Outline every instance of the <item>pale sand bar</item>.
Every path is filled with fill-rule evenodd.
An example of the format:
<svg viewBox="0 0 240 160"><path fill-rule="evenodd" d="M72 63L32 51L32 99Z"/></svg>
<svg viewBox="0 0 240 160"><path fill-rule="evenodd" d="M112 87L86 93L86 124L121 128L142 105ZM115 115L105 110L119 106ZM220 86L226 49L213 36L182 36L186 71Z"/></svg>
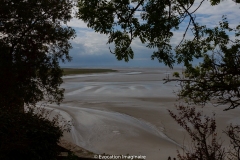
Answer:
<svg viewBox="0 0 240 160"><path fill-rule="evenodd" d="M116 69L120 72L114 73L83 75L68 76L64 77L64 84L61 86L65 88L65 99L61 106L57 106L51 105L51 107L64 111L73 119L74 125L71 134L64 134L66 139L86 149L99 154L106 153L112 155L146 155L148 160L166 160L169 156L174 157L178 148L182 152L180 147L184 145L187 146L191 143L186 132L169 116L167 109L175 110L174 104L178 104L176 96L172 92L179 90L174 82L163 84L163 80L166 76L167 70L170 74L174 71L164 68L154 69ZM223 107L216 108L210 105L200 110L210 115L215 112L218 125L219 134L222 138L224 145L228 146L228 141L222 131L229 123L240 123L239 117L240 113L240 108L227 112L223 112Z"/></svg>

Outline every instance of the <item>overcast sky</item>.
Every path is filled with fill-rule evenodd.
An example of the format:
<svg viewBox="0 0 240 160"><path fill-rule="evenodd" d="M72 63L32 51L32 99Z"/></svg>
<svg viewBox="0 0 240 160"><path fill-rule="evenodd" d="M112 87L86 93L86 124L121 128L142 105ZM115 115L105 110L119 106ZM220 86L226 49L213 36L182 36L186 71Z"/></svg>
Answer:
<svg viewBox="0 0 240 160"><path fill-rule="evenodd" d="M151 57L153 50L147 48L137 39L133 41L132 45L131 45L135 54L134 59L129 61L128 63L121 61L116 60L115 55L111 54L109 50L109 45L106 44L108 39L106 35L100 34L89 28L87 26L83 21L74 18L67 24L75 29L77 36L74 40L71 41L73 47L70 51L70 56L72 57L72 61L65 64L61 64L61 66L66 67L129 67L159 67L165 65L160 63L156 60L151 60ZM231 0L225 0L216 6L211 6L208 1L204 2L202 6L196 11L197 20L200 24L204 24L212 27L216 26L221 19L222 19L222 15L227 15L228 20L231 26L235 26L239 24L240 9L240 5L235 3ZM187 21L181 25L179 30L173 33L175 34L170 43L174 46L177 45L180 41L184 33L185 27L188 22ZM197 5L196 3L194 8L193 6L193 11ZM187 36L190 37L190 32ZM110 46L111 47L113 50L113 46Z"/></svg>

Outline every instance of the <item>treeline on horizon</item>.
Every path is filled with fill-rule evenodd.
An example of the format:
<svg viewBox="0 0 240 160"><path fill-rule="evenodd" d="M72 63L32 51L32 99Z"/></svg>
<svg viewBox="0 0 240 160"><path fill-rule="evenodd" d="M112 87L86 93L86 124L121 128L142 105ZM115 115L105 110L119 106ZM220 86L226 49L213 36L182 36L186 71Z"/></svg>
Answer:
<svg viewBox="0 0 240 160"><path fill-rule="evenodd" d="M109 69L89 69L83 68L85 69L81 68L62 68L63 70L63 75L67 75L78 74L85 74L100 73L115 72L117 72L117 70Z"/></svg>

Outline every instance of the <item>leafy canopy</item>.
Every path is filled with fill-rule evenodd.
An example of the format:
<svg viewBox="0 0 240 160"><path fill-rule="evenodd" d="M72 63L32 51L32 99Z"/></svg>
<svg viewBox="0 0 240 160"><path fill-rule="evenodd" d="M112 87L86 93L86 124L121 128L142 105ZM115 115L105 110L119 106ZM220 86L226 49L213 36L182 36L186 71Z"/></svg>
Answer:
<svg viewBox="0 0 240 160"><path fill-rule="evenodd" d="M225 110L233 109L240 105L240 45L239 41L240 31L240 24L234 28L229 26L226 17L223 17L223 21L218 24L220 25L212 29L204 27L199 31L202 35L197 43L194 41L186 40L179 48L178 52L188 56L191 57L194 52L202 55L203 61L199 65L195 66L187 62L185 63L186 69L181 77L176 75L173 75L178 79L170 79L179 81L181 86L181 91L179 92L179 96L186 99L189 103L200 104L204 104L210 101L214 100L217 105L223 105L227 104L228 106ZM227 33L235 35L235 39L231 38ZM189 57L182 56L181 58L185 59Z"/></svg>
<svg viewBox="0 0 240 160"><path fill-rule="evenodd" d="M156 48L152 55L152 59L156 58L160 61L171 67L175 61L174 56L174 52L170 40L173 35L173 30L177 30L182 21L189 18L189 24L192 24L195 32L195 39L198 39L198 25L195 21L194 12L190 12L195 1L193 0L169 0L165 1L159 0L90 0L78 0L78 9L77 17L87 23L88 27L92 27L95 31L109 36L108 43L114 43L115 47L114 51L110 51L115 54L118 60L122 60L129 61L130 58L133 58L134 53L131 47L131 42L138 37L144 45L145 43L147 48ZM220 0L211 0L211 4L214 5L220 3Z"/></svg>
<svg viewBox="0 0 240 160"><path fill-rule="evenodd" d="M214 28L204 25L200 25L196 20L196 12L205 1L185 0L129 0L78 0L78 9L77 17L87 23L88 27L92 28L97 32L108 35L108 43L115 43L114 51L110 50L116 56L118 60L123 60L127 61L134 56L131 46L131 42L138 37L146 47L155 49L152 55L152 59L156 58L167 66L172 67L174 63L183 63L186 69L180 77L180 73L174 73L175 79L171 79L166 81L180 81L182 86L179 96L187 99L189 102L205 104L208 100L216 99L218 104L231 104L228 109L234 108L240 105L240 81L239 77L240 69L240 46L239 41L240 29L240 25L230 27L225 15L219 25ZM181 23L188 21L188 24L185 29L182 39L179 44L175 47L171 44L171 38L175 35L173 31L178 30ZM193 67L192 62L195 58L201 58L204 60L198 65ZM193 39L186 39L186 34L191 29ZM218 0L210 0L211 5L217 5L222 2ZM235 39L229 36L234 35ZM194 5L198 2L199 6ZM237 0L234 2L239 3Z"/></svg>
<svg viewBox="0 0 240 160"><path fill-rule="evenodd" d="M75 33L72 28L65 25L71 18L71 14L73 5L70 0L1 0L0 5L0 78L0 106L2 107L23 106L23 102L27 105L33 105L42 100L46 100L52 102L60 102L63 97L63 89L58 88L62 82L62 71L59 66L59 60L63 61L71 59L68 53L71 46L68 40L74 37Z"/></svg>

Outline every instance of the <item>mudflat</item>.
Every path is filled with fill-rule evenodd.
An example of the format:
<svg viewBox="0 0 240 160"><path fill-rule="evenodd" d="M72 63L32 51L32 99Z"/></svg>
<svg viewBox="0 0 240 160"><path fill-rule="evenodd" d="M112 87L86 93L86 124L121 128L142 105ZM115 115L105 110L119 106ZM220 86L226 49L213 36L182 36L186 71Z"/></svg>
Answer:
<svg viewBox="0 0 240 160"><path fill-rule="evenodd" d="M50 107L59 110L72 119L74 125L70 134L65 134L65 139L95 153L100 154L105 153L111 155L124 155L128 154L137 156L141 155L146 157L146 159L151 160L167 159L169 156L176 157L176 150L182 151L182 147L186 145L186 148L191 149L191 141L186 132L169 116L168 109L176 112L175 105L183 102L176 101L177 97L175 93L180 87L174 82L164 84L163 78L167 78L167 75L177 71L181 72L181 68L172 70L165 68L112 68L119 71L113 73L91 74L64 76L64 82L62 86L65 90L65 99L60 106L50 105ZM216 118L218 129L218 135L222 137L223 145L228 146L228 139L222 132L229 123L240 124L240 108L228 111L223 111L224 107L215 107L210 104L203 108L199 106L195 106L209 116L216 112Z"/></svg>

